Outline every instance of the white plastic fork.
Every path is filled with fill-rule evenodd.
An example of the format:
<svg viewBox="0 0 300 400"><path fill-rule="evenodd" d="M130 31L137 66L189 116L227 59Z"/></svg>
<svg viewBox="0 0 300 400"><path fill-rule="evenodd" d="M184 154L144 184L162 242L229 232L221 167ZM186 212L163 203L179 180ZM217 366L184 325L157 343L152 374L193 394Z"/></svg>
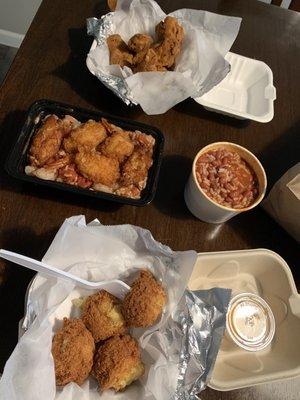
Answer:
<svg viewBox="0 0 300 400"><path fill-rule="evenodd" d="M97 282L93 282L83 279L72 274L68 272L46 264L42 262L4 249L0 249L0 257L14 263L38 272L49 276L58 278L66 281L70 281L75 284L85 289L93 290L97 290L104 289L117 297L122 298L127 294L130 288L127 284L120 280L110 280Z"/></svg>

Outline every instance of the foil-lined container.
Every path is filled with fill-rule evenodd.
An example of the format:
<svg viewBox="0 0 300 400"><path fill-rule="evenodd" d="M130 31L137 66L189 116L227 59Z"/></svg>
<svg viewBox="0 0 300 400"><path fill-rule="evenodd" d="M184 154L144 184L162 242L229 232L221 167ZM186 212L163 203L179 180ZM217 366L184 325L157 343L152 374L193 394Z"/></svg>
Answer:
<svg viewBox="0 0 300 400"><path fill-rule="evenodd" d="M199 400L199 393L205 389L210 378L221 343L222 338L224 334L226 323L226 317L231 295L231 289L214 288L209 290L200 290L194 291L186 290L184 295L174 314L173 319L170 319L164 330L163 334L166 348L170 348L174 346L174 342L180 344L178 355L178 379L174 395L169 400ZM33 323L36 317L33 305L31 299L31 294L35 287L37 278L37 274L31 281L26 291L24 317L19 324L19 340Z"/></svg>
<svg viewBox="0 0 300 400"><path fill-rule="evenodd" d="M239 31L241 18L220 15L201 10L183 9L172 12L168 15L175 17L184 29L184 39L180 53L177 57L174 71L158 72L160 71L135 73L128 67L122 68L118 65L110 65L109 58L109 51L105 40L112 34L119 34L126 43L135 33L145 33L155 38L155 26L167 16L154 0L118 0L116 12L111 12L99 18L88 18L87 23L87 33L95 38L88 55L86 62L89 70L94 75L107 87L111 90L126 104L139 104L146 113L150 115L164 113L176 104L190 97L199 97L206 93L223 80L230 71L230 63L224 58L230 49Z"/></svg>

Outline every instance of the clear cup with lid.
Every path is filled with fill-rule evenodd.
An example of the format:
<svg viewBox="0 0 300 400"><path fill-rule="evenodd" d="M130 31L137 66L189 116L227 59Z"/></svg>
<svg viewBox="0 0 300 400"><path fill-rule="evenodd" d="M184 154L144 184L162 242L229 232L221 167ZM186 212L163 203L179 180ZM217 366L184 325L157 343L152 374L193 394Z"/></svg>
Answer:
<svg viewBox="0 0 300 400"><path fill-rule="evenodd" d="M273 340L275 332L275 321L273 313L269 305L258 295L251 293L240 293L233 297L230 302L227 315L226 326L226 332L228 337L239 347L245 350L253 352L259 351L265 349Z"/></svg>

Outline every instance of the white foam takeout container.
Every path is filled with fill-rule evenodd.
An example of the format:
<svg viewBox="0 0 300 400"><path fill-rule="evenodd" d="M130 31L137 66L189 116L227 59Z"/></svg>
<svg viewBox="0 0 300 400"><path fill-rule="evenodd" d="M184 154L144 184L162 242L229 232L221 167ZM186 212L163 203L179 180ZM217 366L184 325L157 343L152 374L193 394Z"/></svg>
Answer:
<svg viewBox="0 0 300 400"><path fill-rule="evenodd" d="M232 288L232 295L245 292L258 294L268 303L272 310L275 318L275 335L273 340L267 348L258 352L249 352L235 345L225 333L209 385L213 389L224 391L246 387L283 379L295 377L300 375L300 348L299 344L300 330L300 296L297 291L290 268L287 264L278 254L266 249L258 249L254 250L233 251L210 253L199 253L189 284L190 290L207 289L214 287Z"/></svg>
<svg viewBox="0 0 300 400"><path fill-rule="evenodd" d="M208 110L232 116L241 119L249 119L265 123L271 121L274 115L274 101L276 98L276 90L273 84L273 75L272 71L268 65L261 61L249 58L230 52L224 57L231 65L231 70L228 74L218 85L202 96L195 98L196 102L202 105Z"/></svg>

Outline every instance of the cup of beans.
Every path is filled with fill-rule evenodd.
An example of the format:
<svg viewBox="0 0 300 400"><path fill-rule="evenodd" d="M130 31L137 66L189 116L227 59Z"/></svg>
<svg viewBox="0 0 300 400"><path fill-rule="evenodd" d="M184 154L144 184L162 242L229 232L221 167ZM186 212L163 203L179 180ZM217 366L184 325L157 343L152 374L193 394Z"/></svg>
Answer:
<svg viewBox="0 0 300 400"><path fill-rule="evenodd" d="M265 194L267 185L267 178L263 167L257 158L249 151L245 148L236 144L228 142L219 142L208 145L199 151L194 160L191 174L185 188L184 196L186 204L190 211L198 218L203 221L211 223L221 223L226 221L238 214L249 210L258 205L262 200Z"/></svg>

